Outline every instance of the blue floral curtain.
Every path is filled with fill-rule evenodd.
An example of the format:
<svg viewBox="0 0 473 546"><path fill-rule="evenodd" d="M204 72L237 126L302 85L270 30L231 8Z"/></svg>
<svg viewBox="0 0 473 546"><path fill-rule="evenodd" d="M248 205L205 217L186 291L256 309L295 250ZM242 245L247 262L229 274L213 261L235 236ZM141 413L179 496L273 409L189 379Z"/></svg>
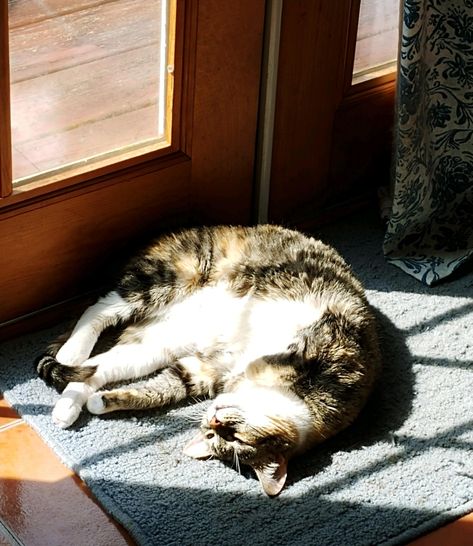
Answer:
<svg viewBox="0 0 473 546"><path fill-rule="evenodd" d="M397 124L395 135L394 180L392 209L384 242L384 251L388 260L423 282L430 285L449 275L473 255L473 0L404 0L402 10L397 103Z"/></svg>

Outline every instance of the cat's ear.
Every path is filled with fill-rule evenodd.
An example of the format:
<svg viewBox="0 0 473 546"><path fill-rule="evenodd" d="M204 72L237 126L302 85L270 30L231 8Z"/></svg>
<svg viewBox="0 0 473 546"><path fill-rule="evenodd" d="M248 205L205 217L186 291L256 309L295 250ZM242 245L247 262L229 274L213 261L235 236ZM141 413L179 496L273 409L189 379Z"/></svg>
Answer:
<svg viewBox="0 0 473 546"><path fill-rule="evenodd" d="M277 454L275 459L262 466L253 467L265 493L269 496L277 496L283 488L285 484L287 476L287 460L283 455Z"/></svg>
<svg viewBox="0 0 473 546"><path fill-rule="evenodd" d="M184 454L197 459L209 458L212 454L210 450L208 442L200 431L185 447L183 451Z"/></svg>

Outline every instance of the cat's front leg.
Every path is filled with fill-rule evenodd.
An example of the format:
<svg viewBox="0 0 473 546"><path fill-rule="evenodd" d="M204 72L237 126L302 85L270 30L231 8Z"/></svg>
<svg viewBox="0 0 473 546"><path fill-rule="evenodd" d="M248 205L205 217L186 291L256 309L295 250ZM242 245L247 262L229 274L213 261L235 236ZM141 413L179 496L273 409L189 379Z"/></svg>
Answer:
<svg viewBox="0 0 473 546"><path fill-rule="evenodd" d="M92 371L90 377L83 382L69 382L56 403L52 414L53 420L59 427L66 428L73 424L79 416L83 407L91 395L106 384L129 379L135 379L146 375L167 364L166 352L153 352L149 346L138 343L133 344L118 345L106 352L102 353L87 360L80 369L84 370L86 366ZM63 373L73 373L75 370L57 363L57 366L62 366Z"/></svg>
<svg viewBox="0 0 473 546"><path fill-rule="evenodd" d="M160 408L177 403L188 397L214 396L220 385L220 380L213 367L207 362L203 362L201 358L194 356L186 356L180 358L169 367L153 378L148 379L145 383L137 387L127 387L97 392L90 395L87 401L87 408L91 413L99 415L118 410L141 410L153 408Z"/></svg>
<svg viewBox="0 0 473 546"><path fill-rule="evenodd" d="M75 422L81 413L82 409L88 398L94 391L93 387L92 387L86 383L71 382L65 388L60 398L55 405L52 414L52 418L54 423L61 428L67 428Z"/></svg>

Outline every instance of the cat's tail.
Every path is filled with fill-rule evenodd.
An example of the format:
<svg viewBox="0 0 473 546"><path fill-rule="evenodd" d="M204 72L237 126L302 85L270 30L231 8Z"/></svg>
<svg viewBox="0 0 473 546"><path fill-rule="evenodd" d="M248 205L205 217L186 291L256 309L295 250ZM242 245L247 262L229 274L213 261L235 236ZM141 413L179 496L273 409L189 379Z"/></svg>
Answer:
<svg viewBox="0 0 473 546"><path fill-rule="evenodd" d="M58 362L54 356L46 353L38 357L35 361L35 368L40 378L44 380L46 384L55 388L61 393L69 382L83 382L92 376L96 370L96 366L67 366Z"/></svg>

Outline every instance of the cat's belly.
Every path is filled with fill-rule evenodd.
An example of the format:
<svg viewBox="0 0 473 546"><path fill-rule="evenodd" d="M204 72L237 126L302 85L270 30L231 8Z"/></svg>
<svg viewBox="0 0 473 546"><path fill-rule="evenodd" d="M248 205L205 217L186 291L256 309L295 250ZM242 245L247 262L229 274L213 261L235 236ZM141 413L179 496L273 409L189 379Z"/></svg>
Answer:
<svg viewBox="0 0 473 546"><path fill-rule="evenodd" d="M170 349L181 355L194 353L211 354L217 351L224 355L226 361L233 359L240 366L244 366L242 361L285 351L295 338L297 331L312 324L320 318L323 310L313 301L296 301L284 299L266 300L250 296L236 297L224 284L202 288L184 300L174 304L154 323L147 326L143 334L143 342L150 343L157 339L165 339Z"/></svg>
<svg viewBox="0 0 473 546"><path fill-rule="evenodd" d="M232 345L235 340L242 342L241 335L242 325L249 302L249 297L238 298L229 291L225 285L203 287L185 299L170 306L157 318L156 322L147 325L143 334L144 343L152 342L158 338L165 339L170 348L174 349L179 353L183 353L178 349L184 349L184 353L197 352L206 353Z"/></svg>

